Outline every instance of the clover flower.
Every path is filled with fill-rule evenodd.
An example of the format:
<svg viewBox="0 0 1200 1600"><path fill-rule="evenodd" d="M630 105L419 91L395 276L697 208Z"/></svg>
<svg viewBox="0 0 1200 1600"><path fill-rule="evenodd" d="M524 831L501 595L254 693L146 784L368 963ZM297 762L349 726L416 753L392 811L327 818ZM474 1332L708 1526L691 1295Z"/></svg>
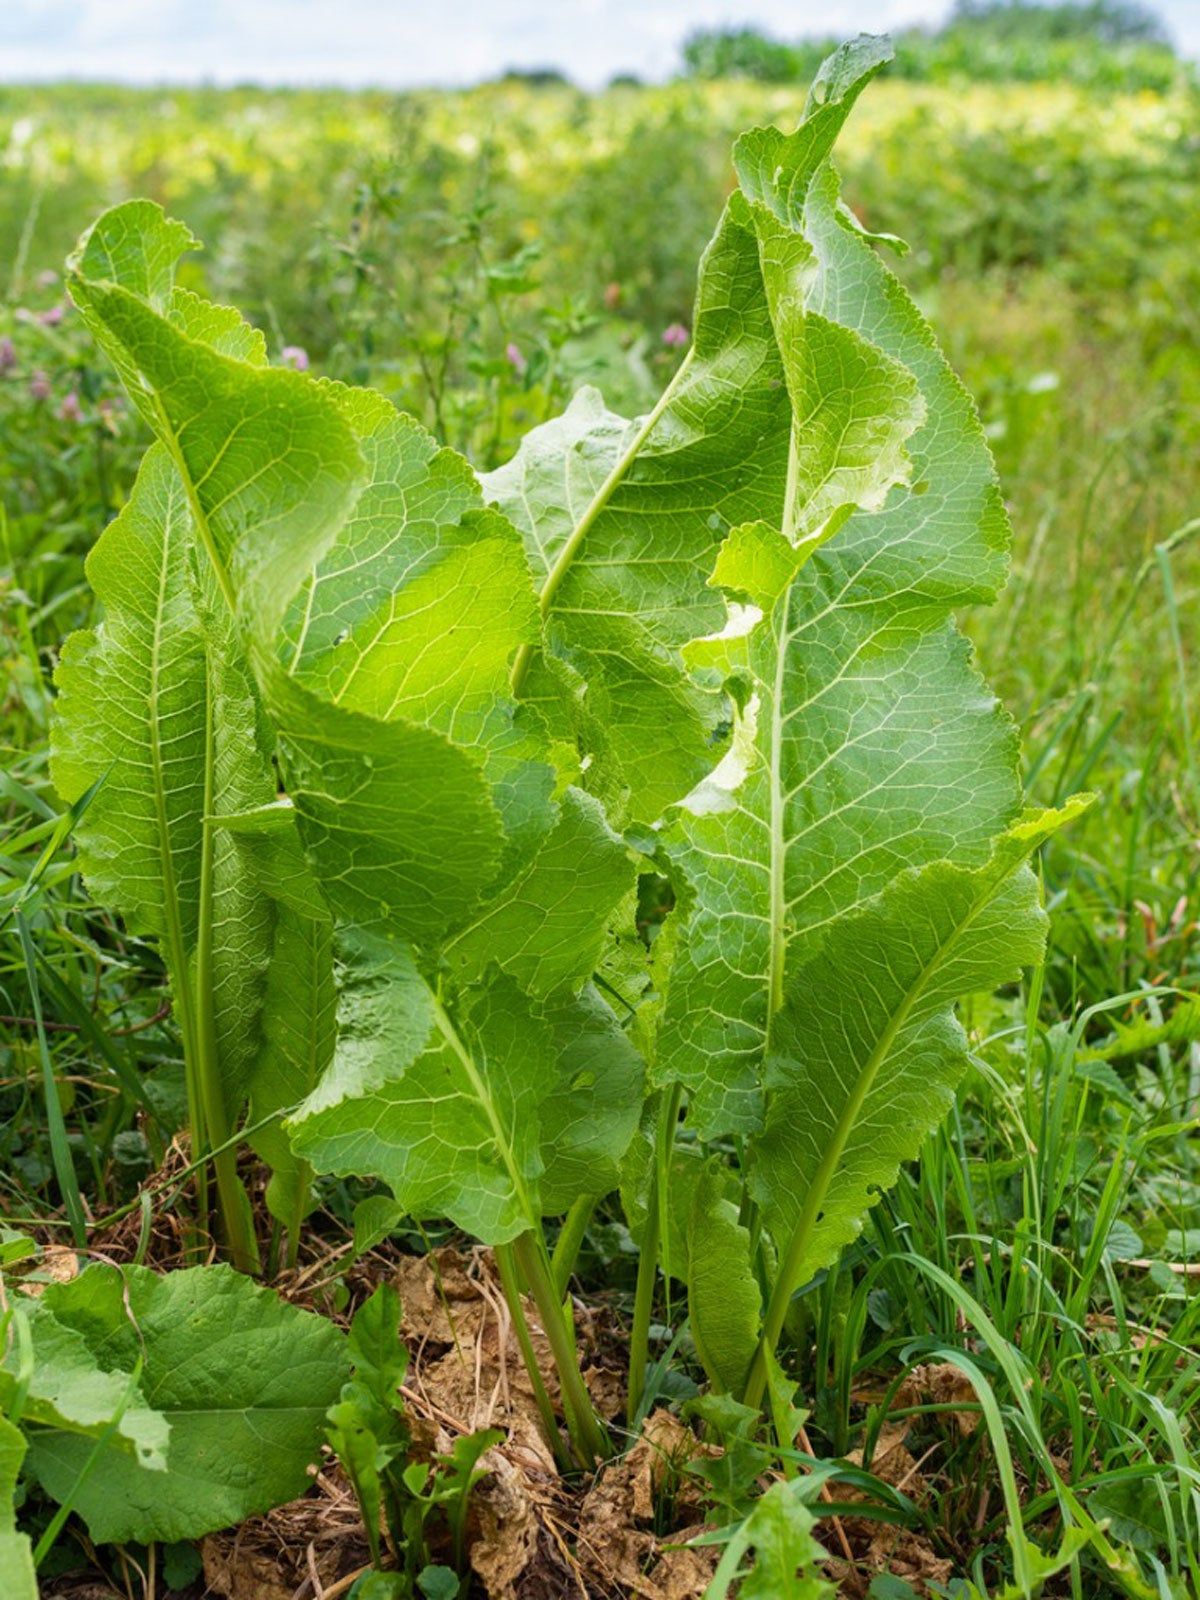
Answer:
<svg viewBox="0 0 1200 1600"><path fill-rule="evenodd" d="M663 331L662 338L663 345L673 348L682 348L690 342L690 333L688 328L680 322L673 322Z"/></svg>
<svg viewBox="0 0 1200 1600"><path fill-rule="evenodd" d="M294 345L288 345L282 348L280 358L282 365L302 372L308 370L310 363L307 351L302 347Z"/></svg>

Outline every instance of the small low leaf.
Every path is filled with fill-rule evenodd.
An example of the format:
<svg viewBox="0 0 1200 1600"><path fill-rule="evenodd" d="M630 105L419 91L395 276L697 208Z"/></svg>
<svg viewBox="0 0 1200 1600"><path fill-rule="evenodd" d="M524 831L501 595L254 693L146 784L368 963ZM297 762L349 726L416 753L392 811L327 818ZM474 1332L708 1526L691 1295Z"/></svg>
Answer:
<svg viewBox="0 0 1200 1600"><path fill-rule="evenodd" d="M348 1338L348 1352L356 1381L365 1384L383 1404L394 1405L399 1403L398 1392L408 1366L408 1352L400 1337L401 1305L399 1295L393 1286L383 1282L354 1314Z"/></svg>
<svg viewBox="0 0 1200 1600"><path fill-rule="evenodd" d="M739 1223L736 1207L724 1195L719 1180L707 1170L696 1189L690 1218L688 1296L689 1325L699 1356L711 1383L720 1390L739 1393L760 1340L762 1311L760 1290L754 1275L749 1231Z"/></svg>
<svg viewBox="0 0 1200 1600"><path fill-rule="evenodd" d="M734 1548L754 1550L753 1564L742 1579L737 1592L741 1600L833 1600L834 1589L819 1573L826 1553L814 1536L814 1517L803 1497L806 1491L802 1478L790 1482L776 1481L759 1498L735 1537ZM709 1594L722 1596L728 1593L728 1584L718 1587L716 1580Z"/></svg>
<svg viewBox="0 0 1200 1600"><path fill-rule="evenodd" d="M31 1444L29 1464L49 1494L61 1499L68 1494L98 1543L190 1539L265 1510L303 1491L309 1463L317 1458L326 1411L349 1371L343 1336L324 1318L299 1310L227 1267L182 1269L162 1278L146 1268L93 1266L71 1282L48 1287L42 1301L56 1320L73 1332L113 1380L123 1386L139 1355L144 1354L143 1385L148 1403L171 1425L167 1471L148 1472L139 1461L113 1450L74 1492L90 1448L89 1442L57 1429L37 1433Z"/></svg>
<svg viewBox="0 0 1200 1600"><path fill-rule="evenodd" d="M368 1252L394 1232L404 1217L404 1210L390 1195L372 1195L358 1202L355 1207L353 1217L354 1241L354 1253L356 1257Z"/></svg>
<svg viewBox="0 0 1200 1600"><path fill-rule="evenodd" d="M24 1302L15 1308L15 1316L26 1320L32 1363L28 1373L21 1371L21 1339L12 1339L0 1368L0 1403L7 1408L19 1389L23 1394L21 1420L47 1428L60 1430L90 1441L105 1431L115 1415L121 1418L112 1441L112 1450L129 1453L146 1472L161 1472L167 1465L169 1424L136 1387L129 1393L133 1361L126 1370L113 1370L100 1360L81 1332L52 1310L51 1290L30 1304Z"/></svg>

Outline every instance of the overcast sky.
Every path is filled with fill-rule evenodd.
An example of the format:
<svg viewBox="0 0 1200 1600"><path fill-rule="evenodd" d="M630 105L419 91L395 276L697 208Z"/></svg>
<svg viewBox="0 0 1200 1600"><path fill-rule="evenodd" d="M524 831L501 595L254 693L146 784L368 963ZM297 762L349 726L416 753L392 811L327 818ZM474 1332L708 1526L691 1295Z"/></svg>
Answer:
<svg viewBox="0 0 1200 1600"><path fill-rule="evenodd" d="M138 82L177 81L407 85L474 82L515 66L558 66L583 85L597 85L620 70L660 79L675 70L680 41L693 27L751 21L781 36L886 30L914 22L940 20L950 0L740 0L441 0L179 0L0 0L0 81L76 77ZM1158 0L1157 9L1188 53L1200 57L1200 0Z"/></svg>

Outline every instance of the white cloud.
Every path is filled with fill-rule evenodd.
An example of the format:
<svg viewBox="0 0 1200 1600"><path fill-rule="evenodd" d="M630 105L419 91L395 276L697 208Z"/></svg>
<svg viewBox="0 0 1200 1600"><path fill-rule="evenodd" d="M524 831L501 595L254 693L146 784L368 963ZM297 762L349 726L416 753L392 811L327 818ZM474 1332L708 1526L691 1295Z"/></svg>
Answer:
<svg viewBox="0 0 1200 1600"><path fill-rule="evenodd" d="M9 80L79 76L135 82L160 81L381 84L463 83L494 75L509 66L557 65L586 86L602 82L617 71L633 71L653 80L675 70L680 40L694 27L751 21L783 36L878 31L942 17L950 0L824 0L820 6L800 7L792 0L455 0L438 10L426 0L101 0L0 0L0 77ZM1186 47L1200 54L1199 0L1161 0L1160 8Z"/></svg>

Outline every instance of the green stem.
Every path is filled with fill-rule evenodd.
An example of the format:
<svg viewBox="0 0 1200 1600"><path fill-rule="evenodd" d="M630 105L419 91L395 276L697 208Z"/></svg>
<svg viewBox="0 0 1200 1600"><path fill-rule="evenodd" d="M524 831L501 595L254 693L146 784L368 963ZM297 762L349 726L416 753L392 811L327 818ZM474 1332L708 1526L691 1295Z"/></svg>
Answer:
<svg viewBox="0 0 1200 1600"><path fill-rule="evenodd" d="M693 352L691 347L652 410L646 417L626 449L610 471L557 555L539 593L539 610L544 621L574 559L596 520L636 459L647 439L666 409L690 367ZM520 647L515 657L510 680L512 693L519 694L533 657L535 646L526 643Z"/></svg>
<svg viewBox="0 0 1200 1600"><path fill-rule="evenodd" d="M439 998L433 997L434 1015L439 1031L460 1062L477 1101L487 1117L497 1149L505 1165L519 1208L529 1223L529 1230L518 1238L512 1246L514 1264L531 1288L549 1342L558 1372L567 1421L572 1440L586 1465L609 1453L607 1436L594 1414L578 1365L573 1339L564 1316L548 1253L525 1177L483 1076Z"/></svg>
<svg viewBox="0 0 1200 1600"><path fill-rule="evenodd" d="M649 1331L657 1273L659 1234L659 1208L657 1202L657 1173L652 1180L646 1224L640 1249L630 1344L627 1389L627 1421L634 1426L643 1398L648 1360Z"/></svg>
<svg viewBox="0 0 1200 1600"><path fill-rule="evenodd" d="M574 1444L585 1466L591 1467L612 1452L604 1427L596 1416L579 1368L575 1346L564 1316L544 1242L539 1233L531 1231L517 1238L513 1246L515 1261L529 1285L539 1312L557 1369L568 1426Z"/></svg>
<svg viewBox="0 0 1200 1600"><path fill-rule="evenodd" d="M648 1201L647 1219L640 1250L631 1335L627 1390L627 1418L632 1427L643 1401L649 1349L649 1333L661 1245L666 1241L665 1212L668 1189L668 1175L682 1096L682 1086L676 1083L667 1091L660 1114L656 1135L655 1158ZM669 1263L664 1262L664 1272L669 1271Z"/></svg>
<svg viewBox="0 0 1200 1600"><path fill-rule="evenodd" d="M495 1246L494 1255L522 1356L542 1421L546 1441L562 1468L567 1469L570 1464L537 1361L527 1320L525 1316L518 1273L512 1245Z"/></svg>
<svg viewBox="0 0 1200 1600"><path fill-rule="evenodd" d="M278 1274L280 1244L283 1230L277 1219L272 1219L270 1230L263 1276L269 1282L274 1282Z"/></svg>
<svg viewBox="0 0 1200 1600"><path fill-rule="evenodd" d="M307 1214L314 1169L306 1160L299 1160L295 1177L295 1207L286 1225L287 1242L286 1265L288 1270L295 1270L298 1263L298 1255L304 1221Z"/></svg>
<svg viewBox="0 0 1200 1600"><path fill-rule="evenodd" d="M552 1262L555 1282L560 1298L566 1296L570 1278L575 1268L579 1253L597 1204L597 1197L581 1195L572 1205L566 1216L554 1248Z"/></svg>

